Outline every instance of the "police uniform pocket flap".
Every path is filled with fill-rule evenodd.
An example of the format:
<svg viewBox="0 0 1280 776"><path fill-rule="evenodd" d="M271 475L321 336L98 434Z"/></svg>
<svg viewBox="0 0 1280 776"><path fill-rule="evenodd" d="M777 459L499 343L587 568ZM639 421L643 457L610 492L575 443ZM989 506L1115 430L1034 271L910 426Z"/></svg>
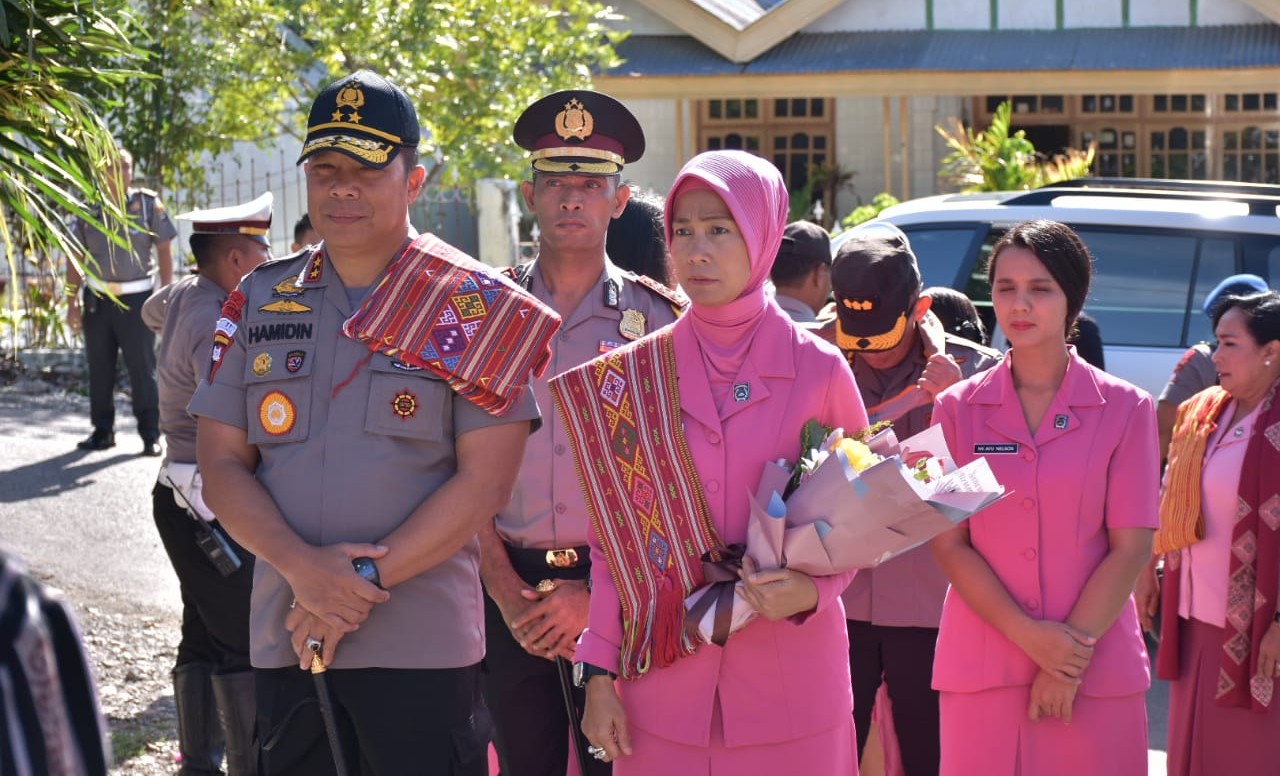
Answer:
<svg viewBox="0 0 1280 776"><path fill-rule="evenodd" d="M420 440L437 441L452 433L452 417L447 413L452 392L447 383L428 370L416 367L376 354L370 363L371 378L365 428L369 433Z"/></svg>
<svg viewBox="0 0 1280 776"><path fill-rule="evenodd" d="M295 344L286 343L259 348L250 348L247 353L245 372L245 380L247 384L275 381L309 376L312 370L314 353L314 346L300 347Z"/></svg>

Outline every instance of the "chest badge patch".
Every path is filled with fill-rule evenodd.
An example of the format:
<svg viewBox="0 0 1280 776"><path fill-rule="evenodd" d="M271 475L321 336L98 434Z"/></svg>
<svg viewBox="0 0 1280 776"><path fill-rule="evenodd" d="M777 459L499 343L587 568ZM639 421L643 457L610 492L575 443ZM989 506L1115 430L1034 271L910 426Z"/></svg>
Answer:
<svg viewBox="0 0 1280 776"><path fill-rule="evenodd" d="M290 277L281 281L272 287L273 294L276 296L289 298L301 296L304 291L302 287L298 286L296 282L296 278Z"/></svg>
<svg viewBox="0 0 1280 776"><path fill-rule="evenodd" d="M391 407L395 414L403 421L414 417L418 408L418 401L415 394L407 389L403 389L391 400Z"/></svg>
<svg viewBox="0 0 1280 776"><path fill-rule="evenodd" d="M270 435L277 436L286 434L292 430L296 422L296 408L292 400L286 395L279 391L272 391L262 398L259 409L260 421L265 432Z"/></svg>
<svg viewBox="0 0 1280 776"><path fill-rule="evenodd" d="M272 358L269 353L263 352L256 356L252 364L252 370L255 376L261 377L270 373L272 365Z"/></svg>
<svg viewBox="0 0 1280 776"><path fill-rule="evenodd" d="M750 385L746 383L733 384L733 397L735 401L740 403L748 401L750 397Z"/></svg>
<svg viewBox="0 0 1280 776"><path fill-rule="evenodd" d="M311 312L312 308L299 302L289 299L282 299L266 304L259 308L259 312L264 312L282 314L293 314Z"/></svg>
<svg viewBox="0 0 1280 776"><path fill-rule="evenodd" d="M603 354L609 352L617 348L622 346L622 343L609 340L600 340L598 344L598 353Z"/></svg>
<svg viewBox="0 0 1280 776"><path fill-rule="evenodd" d="M286 368L289 373L296 373L301 369L305 360L305 352L300 350L289 351L286 357Z"/></svg>
<svg viewBox="0 0 1280 776"><path fill-rule="evenodd" d="M1054 420L1054 428L1060 430L1066 429L1069 422L1068 416L1064 414L1056 414Z"/></svg>
<svg viewBox="0 0 1280 776"><path fill-rule="evenodd" d="M619 331L622 336L629 340L635 340L643 337L646 333L646 320L644 314L638 310L634 309L622 310L622 317L619 326Z"/></svg>

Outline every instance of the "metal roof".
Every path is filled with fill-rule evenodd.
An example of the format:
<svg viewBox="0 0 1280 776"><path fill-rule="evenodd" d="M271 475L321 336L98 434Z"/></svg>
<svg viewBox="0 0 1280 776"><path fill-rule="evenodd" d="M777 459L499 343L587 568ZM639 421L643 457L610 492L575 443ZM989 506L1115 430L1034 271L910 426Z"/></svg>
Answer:
<svg viewBox="0 0 1280 776"><path fill-rule="evenodd" d="M625 61L609 75L665 76L746 74L751 75L779 75L838 72L1140 70L1251 68L1280 66L1280 24L1194 27L1147 27L1051 30L954 30L868 31L829 33L797 33L749 63L733 63L689 36L630 36L617 49Z"/></svg>

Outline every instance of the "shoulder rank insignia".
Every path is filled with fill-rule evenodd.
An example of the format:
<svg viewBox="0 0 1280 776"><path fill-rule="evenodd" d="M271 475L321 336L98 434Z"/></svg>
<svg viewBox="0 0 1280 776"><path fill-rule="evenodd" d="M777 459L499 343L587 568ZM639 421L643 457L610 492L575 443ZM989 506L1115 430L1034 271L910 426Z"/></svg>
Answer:
<svg viewBox="0 0 1280 776"><path fill-rule="evenodd" d="M619 324L619 331L622 336L629 340L635 340L641 338L647 333L646 326L646 319L643 313L635 309L622 310L622 317Z"/></svg>
<svg viewBox="0 0 1280 776"><path fill-rule="evenodd" d="M631 274L630 277L649 290L665 299L673 305L682 310L688 306L690 299L681 291L667 287L658 281L645 275Z"/></svg>
<svg viewBox="0 0 1280 776"><path fill-rule="evenodd" d="M297 285L297 278L292 276L284 279L272 287L273 294L276 296L290 298L300 296L304 292L303 288Z"/></svg>
<svg viewBox="0 0 1280 776"><path fill-rule="evenodd" d="M283 299L266 304L259 308L259 312L265 312L281 314L294 314L307 312L311 312L312 308L308 306L290 299Z"/></svg>

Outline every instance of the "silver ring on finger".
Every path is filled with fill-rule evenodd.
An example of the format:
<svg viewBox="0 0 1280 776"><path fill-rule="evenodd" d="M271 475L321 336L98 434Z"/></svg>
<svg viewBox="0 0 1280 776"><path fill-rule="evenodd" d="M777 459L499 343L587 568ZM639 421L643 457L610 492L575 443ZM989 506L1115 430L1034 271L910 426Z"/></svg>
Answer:
<svg viewBox="0 0 1280 776"><path fill-rule="evenodd" d="M592 745L587 747L587 752L596 759L603 761L606 759L607 755L606 750L602 747Z"/></svg>

